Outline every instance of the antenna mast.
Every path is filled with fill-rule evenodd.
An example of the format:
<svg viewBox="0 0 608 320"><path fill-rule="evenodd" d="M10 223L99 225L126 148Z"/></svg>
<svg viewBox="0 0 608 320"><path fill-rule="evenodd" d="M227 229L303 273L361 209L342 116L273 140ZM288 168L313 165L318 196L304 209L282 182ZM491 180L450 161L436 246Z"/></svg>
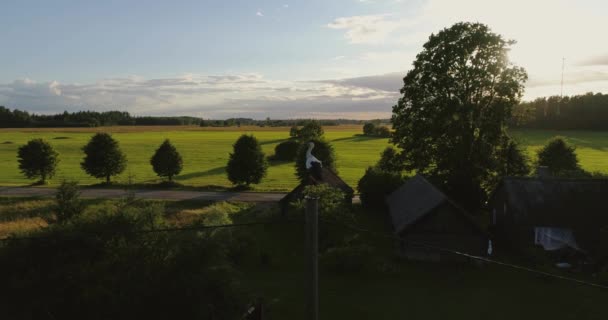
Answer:
<svg viewBox="0 0 608 320"><path fill-rule="evenodd" d="M560 98L563 98L563 90L564 76L564 72L565 58L562 58L562 68L561 81L561 85Z"/></svg>

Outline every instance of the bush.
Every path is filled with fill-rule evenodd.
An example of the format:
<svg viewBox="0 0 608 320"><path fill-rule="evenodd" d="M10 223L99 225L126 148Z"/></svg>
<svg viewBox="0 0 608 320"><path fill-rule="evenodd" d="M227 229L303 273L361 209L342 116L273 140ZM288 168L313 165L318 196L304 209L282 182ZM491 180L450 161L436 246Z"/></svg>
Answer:
<svg viewBox="0 0 608 320"><path fill-rule="evenodd" d="M313 140L302 142L299 147L297 153L295 167L296 165L296 175L300 181L304 181L308 175L308 171L306 168L306 153L309 146L308 142L314 142L314 147L312 151L313 155L322 162L322 166L336 173L337 173L336 164L335 152L332 145L328 142L324 140L317 139L313 139Z"/></svg>
<svg viewBox="0 0 608 320"><path fill-rule="evenodd" d="M299 145L297 141L292 140L288 140L278 144L275 148L275 153L272 160L285 161L292 161L296 158Z"/></svg>
<svg viewBox="0 0 608 320"><path fill-rule="evenodd" d="M84 206L80 198L80 190L76 181L64 181L60 185L57 190L55 197L57 203L56 206L56 221L59 223L64 223L81 214L84 209Z"/></svg>
<svg viewBox="0 0 608 320"><path fill-rule="evenodd" d="M324 130L319 122L314 120L310 120L305 123L301 129L297 130L297 134L296 137L299 141L303 142L305 141L322 139L324 134Z"/></svg>
<svg viewBox="0 0 608 320"><path fill-rule="evenodd" d="M389 172L393 172L400 173L404 168L403 161L399 154L397 150L391 146L387 146L382 153L380 159L377 164L377 167L381 170Z"/></svg>
<svg viewBox="0 0 608 320"><path fill-rule="evenodd" d="M51 317L57 319L78 319L85 313L87 319L135 319L139 318L158 319L236 319L241 315L245 306L242 293L236 282L236 276L227 259L224 245L208 235L206 231L196 232L150 232L156 224L150 223L150 216L158 217L158 206L145 204L140 207L136 206L113 208L75 220L71 223L52 226L34 235L46 238L40 241L14 241L0 247L0 280L4 289L0 295L0 305L5 319L42 319Z"/></svg>
<svg viewBox="0 0 608 320"><path fill-rule="evenodd" d="M256 184L261 182L262 178L266 175L268 164L264 154L258 141L253 135L242 135L233 146L233 151L230 155L227 168L228 179L234 184L244 184L248 186L253 183Z"/></svg>
<svg viewBox="0 0 608 320"><path fill-rule="evenodd" d="M373 123L367 122L369 123L365 123L363 127L363 134L368 136L372 136L375 135L376 131L376 127Z"/></svg>
<svg viewBox="0 0 608 320"><path fill-rule="evenodd" d="M378 126L376 129L376 136L380 137L387 138L391 137L391 132L389 128L385 126Z"/></svg>
<svg viewBox="0 0 608 320"><path fill-rule="evenodd" d="M319 216L325 219L340 220L352 217L350 208L347 205L346 197L350 195L345 194L339 189L330 186L326 184L322 184L318 185L310 185L305 187L302 193L304 199L300 199L291 204L292 206L301 211L305 210L306 201L305 197L314 197L319 199Z"/></svg>
<svg viewBox="0 0 608 320"><path fill-rule="evenodd" d="M364 244L346 245L330 248L324 253L321 256L321 263L327 270L338 274L359 272L370 269L372 262L369 257L372 256L373 251L370 246Z"/></svg>
<svg viewBox="0 0 608 320"><path fill-rule="evenodd" d="M54 150L50 144L42 139L32 139L25 145L19 148L18 155L19 169L29 179L39 178L41 183L45 183L47 178L52 178L55 173L58 161L58 153Z"/></svg>
<svg viewBox="0 0 608 320"><path fill-rule="evenodd" d="M578 171L580 170L578 158L575 152L575 147L571 146L561 137L555 137L548 142L543 148L538 151L538 166L546 166L552 174L557 175L566 174L570 171Z"/></svg>
<svg viewBox="0 0 608 320"><path fill-rule="evenodd" d="M91 139L88 144L83 147L83 150L85 154L81 167L87 174L97 178L106 178L106 183L110 183L110 177L121 173L125 170L127 161L126 157L120 148L118 142L106 133L96 133Z"/></svg>
<svg viewBox="0 0 608 320"><path fill-rule="evenodd" d="M385 197L401 186L405 180L400 173L384 171L376 167L369 167L362 178L358 181L358 188L362 205L368 208L386 208Z"/></svg>
<svg viewBox="0 0 608 320"><path fill-rule="evenodd" d="M150 161L154 171L160 177L167 177L169 181L172 181L174 175L178 175L182 171L183 167L183 161L181 156L173 144L167 139L159 147L156 151Z"/></svg>

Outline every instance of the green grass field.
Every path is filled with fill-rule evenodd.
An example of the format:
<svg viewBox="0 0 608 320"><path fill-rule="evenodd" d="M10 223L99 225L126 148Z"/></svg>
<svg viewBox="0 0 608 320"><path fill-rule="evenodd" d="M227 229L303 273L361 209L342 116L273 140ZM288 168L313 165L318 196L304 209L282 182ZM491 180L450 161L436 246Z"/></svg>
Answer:
<svg viewBox="0 0 608 320"><path fill-rule="evenodd" d="M95 131L110 131L119 142L128 159L128 169L114 180L126 183L130 174L136 183L154 183L160 181L151 168L149 160L154 151L165 138L170 138L184 157L184 171L175 179L182 184L189 186L212 186L229 187L230 183L226 178L225 167L234 142L242 133L252 133L259 139L267 156L273 154L275 145L288 138L289 128L231 128L224 130L193 127L111 127L90 129L0 129L0 186L27 186L33 182L24 178L18 170L16 155L18 147L33 138L43 138L48 140L60 154L60 163L56 177L51 182L51 187L63 179L74 179L85 185L95 184L102 181L86 175L81 169L79 164L83 156L81 149ZM359 136L361 128L357 126L342 126L338 127L325 127L326 137L334 146L337 154L337 164L340 176L350 185L355 186L367 167L374 164L378 160L380 153L388 144L388 140L383 138L371 138ZM571 144L576 145L580 161L584 169L608 173L608 132L517 130L512 134L525 145L532 156L548 139L556 135L565 136ZM288 191L297 184L292 163L272 163L267 176L260 185L255 186L256 191Z"/></svg>

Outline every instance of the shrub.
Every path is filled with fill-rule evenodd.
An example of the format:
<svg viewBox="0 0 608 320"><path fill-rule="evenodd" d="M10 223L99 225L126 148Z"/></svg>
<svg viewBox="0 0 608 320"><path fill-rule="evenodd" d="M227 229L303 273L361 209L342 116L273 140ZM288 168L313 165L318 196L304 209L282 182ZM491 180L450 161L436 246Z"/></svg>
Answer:
<svg viewBox="0 0 608 320"><path fill-rule="evenodd" d="M261 182L262 178L266 175L268 164L264 154L258 141L253 135L242 135L233 146L233 151L230 155L227 168L228 179L234 184L244 184L248 186L253 183L256 184Z"/></svg>
<svg viewBox="0 0 608 320"><path fill-rule="evenodd" d="M288 140L278 144L275 148L275 152L273 160L284 161L291 161L295 160L297 153L299 145L297 141L292 140Z"/></svg>
<svg viewBox="0 0 608 320"><path fill-rule="evenodd" d="M503 137L500 147L497 152L497 157L499 162L498 169L498 174L500 177L509 176L524 176L530 173L529 159L518 143L514 140L508 137Z"/></svg>
<svg viewBox="0 0 608 320"><path fill-rule="evenodd" d="M298 149L295 166L296 166L296 175L300 181L304 181L308 175L308 171L306 168L306 152L309 147L308 142L313 142L314 146L312 153L316 158L322 162L322 166L336 173L337 173L336 164L335 152L332 145L328 141L317 139L313 139L313 140L302 142Z"/></svg>
<svg viewBox="0 0 608 320"><path fill-rule="evenodd" d="M59 186L55 195L56 203L56 221L59 223L64 223L81 214L84 209L84 206L80 198L80 190L76 181L64 181Z"/></svg>
<svg viewBox="0 0 608 320"><path fill-rule="evenodd" d="M20 147L18 151L19 170L29 179L39 178L41 183L45 183L47 178L52 178L55 173L58 161L58 153L54 150L50 144L42 139L34 139L29 141L26 145Z"/></svg>
<svg viewBox="0 0 608 320"><path fill-rule="evenodd" d="M376 167L369 167L362 178L358 181L358 188L362 205L368 208L386 208L385 199L386 196L401 186L405 180L400 173L384 171Z"/></svg>
<svg viewBox="0 0 608 320"><path fill-rule="evenodd" d="M132 206L125 210L94 214L86 219L76 219L74 223L55 225L39 232L38 236L46 237L46 241L18 241L0 247L0 281L8 294L0 294L0 305L5 319L38 319L52 317L58 319L76 319L85 314L88 319L130 319L143 318L156 319L165 318L188 319L236 319L242 314L244 305L243 296L236 282L236 276L227 259L223 244L201 232L153 232L146 212L150 209L145 205L141 208Z"/></svg>
<svg viewBox="0 0 608 320"><path fill-rule="evenodd" d="M578 159L575 151L575 147L571 146L561 137L555 137L548 142L543 148L538 151L538 166L546 166L552 174L557 175L566 174L570 171L578 171L580 168Z"/></svg>
<svg viewBox="0 0 608 320"><path fill-rule="evenodd" d="M373 252L372 248L370 246L363 244L358 244L350 245L346 245L330 248L324 253L321 256L321 264L329 271L339 274L360 272L369 269L372 265L370 258Z"/></svg>
<svg viewBox="0 0 608 320"><path fill-rule="evenodd" d="M375 131L375 135L379 137L382 137L387 138L391 137L391 132L389 128L385 126L377 126Z"/></svg>
<svg viewBox="0 0 608 320"><path fill-rule="evenodd" d="M293 202L292 206L302 211L305 209L306 202L305 197L314 197L319 199L319 215L323 218L337 220L341 220L346 217L351 217L350 212L350 208L348 208L346 199L347 195L339 189L332 187L326 184L322 184L318 185L310 185L305 187L302 193L304 198Z"/></svg>
<svg viewBox="0 0 608 320"><path fill-rule="evenodd" d="M97 178L106 178L106 183L110 183L110 177L122 173L126 167L126 157L120 148L118 142L106 133L98 133L92 137L88 144L83 147L83 149L85 156L81 165L82 169L88 174Z"/></svg>
<svg viewBox="0 0 608 320"><path fill-rule="evenodd" d="M302 128L297 131L297 139L302 142L312 140L318 139L322 139L324 132L323 128L319 122L314 120L310 120L305 123Z"/></svg>
<svg viewBox="0 0 608 320"><path fill-rule="evenodd" d="M367 122L369 123L365 123L363 127L363 134L368 136L372 136L375 135L376 131L376 127L373 123Z"/></svg>
<svg viewBox="0 0 608 320"><path fill-rule="evenodd" d="M181 156L173 144L167 139L159 147L156 151L150 161L154 171L160 177L167 177L169 181L172 181L174 175L178 175L182 171L183 167L183 161Z"/></svg>
<svg viewBox="0 0 608 320"><path fill-rule="evenodd" d="M382 153L380 159L377 164L377 167L381 170L389 172L401 172L404 168L403 161L399 154L397 150L391 146L387 146Z"/></svg>

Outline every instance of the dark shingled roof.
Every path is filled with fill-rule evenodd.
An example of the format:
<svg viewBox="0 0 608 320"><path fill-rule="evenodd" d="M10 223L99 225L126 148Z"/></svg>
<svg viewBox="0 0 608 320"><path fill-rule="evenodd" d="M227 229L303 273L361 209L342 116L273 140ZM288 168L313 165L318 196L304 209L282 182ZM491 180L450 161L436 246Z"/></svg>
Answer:
<svg viewBox="0 0 608 320"><path fill-rule="evenodd" d="M299 198L305 187L309 185L315 185L326 184L332 187L339 189L344 192L347 197L352 197L354 194L354 190L336 174L330 170L326 168L321 168L321 172L320 177L316 177L312 174L309 174L306 180L299 185L282 199L279 201L284 204L285 204Z"/></svg>
<svg viewBox="0 0 608 320"><path fill-rule="evenodd" d="M521 178L509 177L504 179L491 198L496 196L498 192L504 191L509 208L509 212L518 220L526 220L533 224L551 227L569 227L573 218L595 212L608 212L608 179L575 179L553 178Z"/></svg>
<svg viewBox="0 0 608 320"><path fill-rule="evenodd" d="M414 223L440 205L449 200L445 195L422 176L418 175L409 179L400 187L391 194L387 196L386 201L389 207L390 213L395 231L398 233Z"/></svg>

